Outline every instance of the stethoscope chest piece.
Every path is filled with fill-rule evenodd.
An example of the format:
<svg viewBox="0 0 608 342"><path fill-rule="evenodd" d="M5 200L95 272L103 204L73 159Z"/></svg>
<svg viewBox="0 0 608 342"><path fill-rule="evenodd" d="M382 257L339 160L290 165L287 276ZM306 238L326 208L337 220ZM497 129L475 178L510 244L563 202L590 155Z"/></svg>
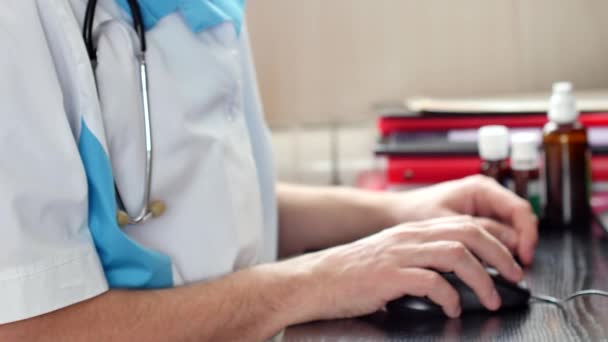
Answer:
<svg viewBox="0 0 608 342"><path fill-rule="evenodd" d="M127 212L123 210L117 210L117 222L120 227L125 227L128 225L133 225L142 223L146 221L151 218L157 218L163 215L166 211L166 205L164 201L157 200L150 202L146 209L145 214L139 218L132 219Z"/></svg>

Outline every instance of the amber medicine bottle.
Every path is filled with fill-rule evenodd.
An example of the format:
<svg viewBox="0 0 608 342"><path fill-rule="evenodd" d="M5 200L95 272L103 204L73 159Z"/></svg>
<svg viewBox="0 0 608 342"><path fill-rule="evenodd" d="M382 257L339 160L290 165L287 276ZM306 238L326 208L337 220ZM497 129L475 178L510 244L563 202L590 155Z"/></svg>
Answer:
<svg viewBox="0 0 608 342"><path fill-rule="evenodd" d="M540 217L541 197L540 170L539 167L539 135L531 133L515 133L511 139L511 178L509 187L519 196L529 201L536 215Z"/></svg>
<svg viewBox="0 0 608 342"><path fill-rule="evenodd" d="M481 160L480 172L485 175L494 179L505 187L510 175L510 169L508 164L509 142L509 133L506 126L492 125L490 126L484 126L479 129L478 136L478 148Z"/></svg>
<svg viewBox="0 0 608 342"><path fill-rule="evenodd" d="M590 151L588 143L586 130L577 119L579 115L571 84L566 82L561 82L553 85L553 94L550 101L549 122L545 125L543 135L544 159L544 175L546 186L546 203L544 215L548 228L563 228L584 231L588 231L592 220L590 204Z"/></svg>

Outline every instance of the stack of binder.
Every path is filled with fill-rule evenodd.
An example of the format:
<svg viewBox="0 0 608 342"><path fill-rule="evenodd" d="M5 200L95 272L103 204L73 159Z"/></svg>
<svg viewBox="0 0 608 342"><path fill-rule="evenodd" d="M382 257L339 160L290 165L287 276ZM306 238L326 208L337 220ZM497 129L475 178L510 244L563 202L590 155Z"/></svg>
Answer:
<svg viewBox="0 0 608 342"><path fill-rule="evenodd" d="M504 125L509 127L511 133L526 131L536 133L539 139L539 148L542 137L542 128L547 121L548 100L550 93L491 98L471 99L437 99L421 98L409 100L404 103L384 103L376 105L374 109L378 116L378 128L380 137L375 153L386 158L386 186L391 189L411 188L464 177L478 173L481 161L478 156L477 143L477 129L485 125ZM592 153L592 175L594 191L608 191L608 90L581 92L576 94L581 115L579 120L587 127Z"/></svg>

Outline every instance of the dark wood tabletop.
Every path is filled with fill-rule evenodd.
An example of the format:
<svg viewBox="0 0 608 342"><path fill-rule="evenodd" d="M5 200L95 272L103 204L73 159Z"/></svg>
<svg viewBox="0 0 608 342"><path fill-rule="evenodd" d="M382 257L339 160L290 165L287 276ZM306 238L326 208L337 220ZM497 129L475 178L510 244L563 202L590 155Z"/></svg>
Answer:
<svg viewBox="0 0 608 342"><path fill-rule="evenodd" d="M284 336L284 342L307 341L341 342L356 341L442 341L448 340L475 341L608 341L608 298L600 297L582 297L565 304L563 309L553 305L532 302L527 309L492 314L484 313L465 314L459 319L437 319L409 317L392 317L384 311L360 319L319 322L296 326L288 328ZM526 270L526 281L533 294L543 294L563 298L578 290L587 289L608 290L608 240L596 226L591 234L568 233L548 233L546 229L542 229L541 239L537 251L534 265Z"/></svg>

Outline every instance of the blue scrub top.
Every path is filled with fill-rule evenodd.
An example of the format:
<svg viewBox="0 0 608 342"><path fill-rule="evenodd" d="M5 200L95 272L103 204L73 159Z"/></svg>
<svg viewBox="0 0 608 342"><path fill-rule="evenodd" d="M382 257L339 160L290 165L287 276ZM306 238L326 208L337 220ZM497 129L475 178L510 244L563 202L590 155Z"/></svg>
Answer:
<svg viewBox="0 0 608 342"><path fill-rule="evenodd" d="M142 0L138 0L142 10L142 13L146 29L150 29L156 25L162 18L174 12L179 11L187 24L194 32L200 32L225 22L229 21L233 23L237 32L240 32L244 14L244 0ZM118 4L128 13L130 10L127 0L117 0Z"/></svg>

